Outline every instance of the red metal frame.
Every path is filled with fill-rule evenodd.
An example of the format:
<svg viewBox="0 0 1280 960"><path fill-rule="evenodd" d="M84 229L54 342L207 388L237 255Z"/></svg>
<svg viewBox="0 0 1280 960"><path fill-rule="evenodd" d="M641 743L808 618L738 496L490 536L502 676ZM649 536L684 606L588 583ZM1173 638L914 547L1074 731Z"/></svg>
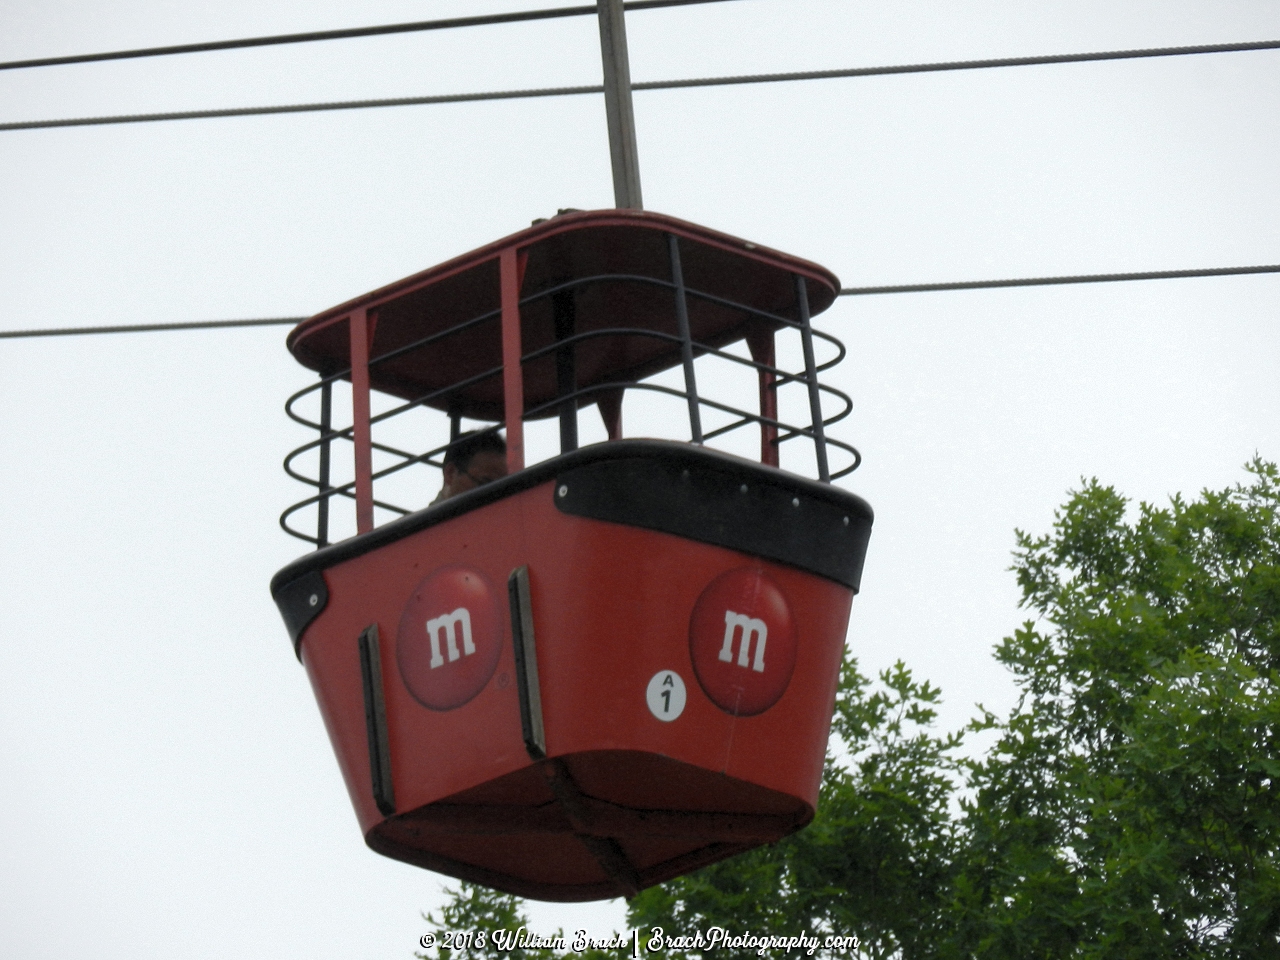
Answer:
<svg viewBox="0 0 1280 960"><path fill-rule="evenodd" d="M700 249L720 251L805 280L817 313L830 303L839 290L839 280L821 266L674 218L645 211L608 210L576 213L558 217L314 316L291 331L287 344L301 363L320 370L349 365L353 392L354 460L357 530L362 533L374 527L369 393L372 388L396 394L395 385L384 382L369 367L380 310L419 291L460 276L486 263L496 263L501 315L502 408L507 433L508 469L512 473L525 467L523 424L526 394L525 377L520 361L523 345L519 301L531 249L553 238L590 228L639 227L681 237L695 254ZM600 396L597 401L611 440L621 436L621 393ZM776 377L763 369L759 374L760 414L767 419L777 419ZM747 336L752 356L758 363L774 365L773 333L762 328ZM777 428L761 423L761 463L778 465ZM334 339L332 332L347 324L346 336Z"/></svg>
<svg viewBox="0 0 1280 960"><path fill-rule="evenodd" d="M523 420L524 404L521 324L519 308L519 292L522 280L525 255L515 247L508 247L500 252L500 270L502 325L503 376L508 472L513 473L524 468Z"/></svg>
<svg viewBox="0 0 1280 960"><path fill-rule="evenodd" d="M760 414L763 419L776 421L778 417L776 375L770 370L761 368L758 373ZM748 346L753 360L764 367L776 367L775 337L771 331L759 331L747 336ZM770 466L779 467L780 457L777 440L778 434L777 427L771 423L761 422L761 462Z"/></svg>
<svg viewBox="0 0 1280 960"><path fill-rule="evenodd" d="M358 307L351 312L349 320L353 420L354 466L356 490L357 533L365 533L373 528L372 463L371 448L369 350L372 337L372 327L367 309Z"/></svg>

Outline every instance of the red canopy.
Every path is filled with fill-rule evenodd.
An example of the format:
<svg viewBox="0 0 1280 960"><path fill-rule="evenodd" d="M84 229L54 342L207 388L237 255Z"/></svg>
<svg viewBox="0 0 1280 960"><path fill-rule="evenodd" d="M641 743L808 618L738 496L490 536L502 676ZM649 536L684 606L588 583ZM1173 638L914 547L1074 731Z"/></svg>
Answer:
<svg viewBox="0 0 1280 960"><path fill-rule="evenodd" d="M576 388L638 380L680 363L669 239L678 241L693 341L718 348L743 338L751 329L777 329L800 318L795 277L804 278L811 315L826 309L839 293L839 279L819 265L668 216L645 211L609 210L567 213L328 310L301 323L288 335L288 348L302 364L327 376L350 367L349 318L354 310L367 309L372 329L370 387L409 400L427 397L426 405L480 420L503 420L503 398L499 255L516 248L521 261L520 308L525 410L552 402L559 394L556 372L556 290L572 297L573 332L581 338L575 346ZM381 362L376 359L414 342L440 334L440 339ZM591 336L595 332L621 328L639 332ZM445 389L477 376L482 379L454 390ZM479 320L451 334L446 331Z"/></svg>

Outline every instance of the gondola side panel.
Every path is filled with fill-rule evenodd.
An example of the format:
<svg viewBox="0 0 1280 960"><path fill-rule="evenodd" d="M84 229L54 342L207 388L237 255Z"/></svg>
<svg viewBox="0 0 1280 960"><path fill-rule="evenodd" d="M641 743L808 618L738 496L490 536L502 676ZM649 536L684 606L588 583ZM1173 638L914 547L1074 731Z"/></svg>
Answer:
<svg viewBox="0 0 1280 960"><path fill-rule="evenodd" d="M531 501L528 516L529 567L539 647L548 753L563 756L606 750L648 752L802 799L815 806L852 595L848 588L812 574L730 550L655 531L559 514L548 502ZM757 573L780 588L794 614L796 658L790 681L779 700L758 716L736 716L715 704L701 688L690 655L690 617L701 593L718 577L738 570ZM591 784L592 795L631 806L671 807L679 790L652 784L627 784L603 776ZM650 708L646 695L648 684L665 671L676 673L684 690L684 704L679 716L667 722ZM725 794L682 795L680 807L724 810Z"/></svg>
<svg viewBox="0 0 1280 960"><path fill-rule="evenodd" d="M301 652L363 832L385 819L374 801L357 639L369 623L378 623L387 732L396 813L403 813L529 766L530 760L523 746L506 593L506 577L521 556L523 499L534 491L526 491L476 512L466 513L325 570L330 595L328 607L304 634ZM455 578L458 571L483 582L493 609L492 633L482 638L476 622L475 657L484 654L486 644L496 647L495 663L477 690L459 705L433 708L407 685L402 621L413 614L415 593L442 575ZM460 623L439 624L431 633L440 648L441 673L468 662ZM443 620L457 608L420 611L425 622L435 613ZM431 639L417 622L416 646L422 647Z"/></svg>

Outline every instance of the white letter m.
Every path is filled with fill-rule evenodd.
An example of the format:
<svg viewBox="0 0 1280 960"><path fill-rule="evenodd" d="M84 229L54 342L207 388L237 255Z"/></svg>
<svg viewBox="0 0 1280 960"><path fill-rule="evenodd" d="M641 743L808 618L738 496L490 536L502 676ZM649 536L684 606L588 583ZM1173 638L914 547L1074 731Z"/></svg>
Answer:
<svg viewBox="0 0 1280 960"><path fill-rule="evenodd" d="M462 635L462 655L474 655L475 649L473 641L469 611L464 607L459 607L452 612L426 622L426 629L431 645L430 669L434 669L445 663L441 653L441 635L445 640L449 662L456 661L460 656L457 640L459 629Z"/></svg>
<svg viewBox="0 0 1280 960"><path fill-rule="evenodd" d="M733 641L736 630L740 627L742 636L737 662L740 667L747 667L753 638L756 638L754 662L750 666L757 672L764 672L764 654L768 631L767 626L761 619L749 617L727 609L725 615L726 628L723 646L719 654L719 660L725 662L733 662Z"/></svg>

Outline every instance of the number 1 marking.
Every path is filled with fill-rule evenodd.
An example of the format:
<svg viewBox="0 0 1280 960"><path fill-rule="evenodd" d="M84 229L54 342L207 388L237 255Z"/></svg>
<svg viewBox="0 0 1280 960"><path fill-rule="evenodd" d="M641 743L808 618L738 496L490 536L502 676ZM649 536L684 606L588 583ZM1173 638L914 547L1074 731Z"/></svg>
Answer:
<svg viewBox="0 0 1280 960"><path fill-rule="evenodd" d="M675 721L681 714L686 704L686 687L680 675L670 670L661 670L649 680L646 691L646 702L651 713L658 719L665 722Z"/></svg>

